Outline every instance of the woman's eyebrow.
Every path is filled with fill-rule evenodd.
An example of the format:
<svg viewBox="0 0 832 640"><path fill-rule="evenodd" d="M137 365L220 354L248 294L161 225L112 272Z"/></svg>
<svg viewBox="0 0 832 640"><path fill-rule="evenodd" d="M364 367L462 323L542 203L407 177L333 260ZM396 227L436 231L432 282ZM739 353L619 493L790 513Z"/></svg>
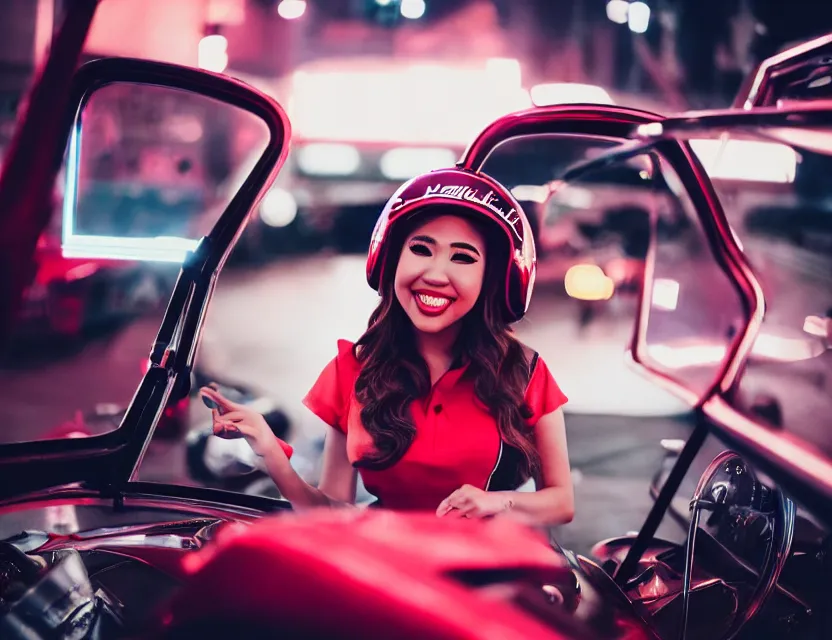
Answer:
<svg viewBox="0 0 832 640"><path fill-rule="evenodd" d="M435 245L437 244L436 240L429 236L423 235L416 235L409 240L412 242L422 242L428 244Z"/></svg>
<svg viewBox="0 0 832 640"><path fill-rule="evenodd" d="M450 245L453 248L457 248L467 250L479 256L480 256L480 252L472 245L464 242L455 242Z"/></svg>

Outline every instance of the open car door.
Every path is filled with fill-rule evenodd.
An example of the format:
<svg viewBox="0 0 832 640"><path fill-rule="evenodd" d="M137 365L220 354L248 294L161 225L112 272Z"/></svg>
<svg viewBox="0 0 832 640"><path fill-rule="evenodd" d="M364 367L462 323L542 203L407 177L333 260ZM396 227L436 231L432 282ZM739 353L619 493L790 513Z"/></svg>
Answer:
<svg viewBox="0 0 832 640"><path fill-rule="evenodd" d="M74 73L55 57L80 50L95 2L78 2L71 7L41 79L32 94L30 106L5 165L0 191L4 243L21 234L25 244L36 241L49 219L51 192L63 156L65 160L62 255L95 259L169 261L182 266L157 336L150 348L149 366L117 430L90 437L7 444L0 453L0 497L74 483L86 483L89 487L118 497L137 469L165 406L187 395L198 342L215 280L260 198L264 195L286 158L291 132L286 113L274 100L233 78L178 65L124 58L106 58L90 62ZM220 202L190 197L193 192L210 192L204 179L215 151L209 140L219 127L241 121L238 130L254 133L250 148L259 154L233 192L224 194ZM18 266L0 275L0 280L11 278L4 289L3 312L12 311L25 279ZM136 199L136 188L160 175L174 181ZM58 81L59 106L67 106L57 114L50 111L48 79ZM27 172L30 148L38 150L30 176ZM19 248L3 256L17 256Z"/></svg>
<svg viewBox="0 0 832 640"><path fill-rule="evenodd" d="M802 601L779 583L800 519L791 494L829 523L832 474L826 431L803 424L791 429L806 403L827 416L823 391L810 380L822 380L828 356L828 299L830 269L821 249L823 214L801 224L807 202L825 200L818 171L832 154L827 133L832 125L832 103L819 100L768 107L694 113L633 124L631 112L589 107L539 109L506 118L485 131L462 158L461 166L490 173L511 187L528 208L539 242L539 286L553 285L563 290L564 314L574 307L581 321L603 329L578 347L586 358L598 347L598 336L631 336L629 355L638 370L682 399L694 411L695 427L657 491L655 503L638 534L595 549L595 555L631 599L645 605L662 638L688 628L688 637L733 637L739 632L771 623L761 612L774 592ZM694 554L694 541L716 539L751 572L748 586L731 593L736 605L706 623L691 615L692 608L724 588L723 577L693 577L703 566ZM742 390L752 369L756 381L777 367L798 367L807 371L779 384L790 417L784 433L765 421L767 409ZM686 544L657 547L657 530L699 453L711 456L692 495L683 496L689 531ZM766 527L752 556L729 541L727 514L743 512ZM755 477L749 460L774 476L776 484L766 484L764 503L719 489L734 486L733 470ZM595 392L609 387L613 360L595 363ZM778 281L791 269L810 274L801 293ZM612 140L609 123L577 126L583 118L618 120L623 134ZM737 448L709 454L702 444L713 435ZM532 158L547 157L549 165L534 173ZM783 243L800 246L799 262ZM512 150L526 155L523 164L510 157ZM714 499L726 503L705 514ZM781 219L773 220L772 207L780 207ZM549 338L563 327L548 325Z"/></svg>

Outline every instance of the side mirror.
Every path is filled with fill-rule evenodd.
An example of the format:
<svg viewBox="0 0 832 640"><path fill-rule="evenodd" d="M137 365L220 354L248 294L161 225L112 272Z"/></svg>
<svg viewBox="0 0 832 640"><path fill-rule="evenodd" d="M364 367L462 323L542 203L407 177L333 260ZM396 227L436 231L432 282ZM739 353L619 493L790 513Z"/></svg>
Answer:
<svg viewBox="0 0 832 640"><path fill-rule="evenodd" d="M249 211L272 181L287 152L290 129L286 115L274 101L235 79L180 66L134 59L107 58L84 65L76 75L73 90L74 111L65 170L61 237L64 256L182 263L188 251L194 250L202 237L211 234L221 251L228 249L245 224Z"/></svg>

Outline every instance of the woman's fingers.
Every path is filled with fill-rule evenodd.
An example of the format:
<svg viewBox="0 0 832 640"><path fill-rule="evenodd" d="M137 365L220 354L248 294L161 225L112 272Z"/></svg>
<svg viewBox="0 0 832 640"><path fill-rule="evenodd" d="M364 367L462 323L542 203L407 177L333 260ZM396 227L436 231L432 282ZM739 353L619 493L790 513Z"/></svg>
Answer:
<svg viewBox="0 0 832 640"><path fill-rule="evenodd" d="M460 517L469 518L475 518L479 517L480 513L479 507L474 502L470 502L456 510L460 513Z"/></svg>
<svg viewBox="0 0 832 640"><path fill-rule="evenodd" d="M233 411L230 411L221 415L217 414L214 420L218 420L226 422L233 422L246 421L249 417L249 413L242 411L237 410Z"/></svg>
<svg viewBox="0 0 832 640"><path fill-rule="evenodd" d="M204 386L200 390L201 395L211 400L222 408L227 411L238 410L242 409L244 406L234 402L226 398L218 391L208 386Z"/></svg>
<svg viewBox="0 0 832 640"><path fill-rule="evenodd" d="M214 422L213 431L215 435L228 437L229 435L236 434L254 438L258 436L258 428L245 422L232 422L224 420L224 415Z"/></svg>
<svg viewBox="0 0 832 640"><path fill-rule="evenodd" d="M455 491L447 498L441 502L437 509L436 514L437 516L441 517L449 513L452 509L457 509L464 504L468 500L461 488Z"/></svg>
<svg viewBox="0 0 832 640"><path fill-rule="evenodd" d="M215 422L213 428L213 434L216 436L227 439L232 439L236 437L241 437L242 433L238 426L227 423L219 422Z"/></svg>
<svg viewBox="0 0 832 640"><path fill-rule="evenodd" d="M455 493L450 496L442 501L437 508L436 513L437 517L442 517L448 513L454 508L449 501L454 497Z"/></svg>

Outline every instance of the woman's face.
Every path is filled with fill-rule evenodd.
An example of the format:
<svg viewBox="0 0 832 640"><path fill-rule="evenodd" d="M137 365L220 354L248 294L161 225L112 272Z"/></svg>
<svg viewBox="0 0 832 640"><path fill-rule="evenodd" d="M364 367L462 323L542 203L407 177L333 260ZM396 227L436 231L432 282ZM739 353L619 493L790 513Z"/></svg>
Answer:
<svg viewBox="0 0 832 640"><path fill-rule="evenodd" d="M465 219L452 215L444 215L431 220L415 230L404 243L395 274L394 287L396 297L417 330L426 333L438 333L454 325L466 315L476 303L482 288L485 266L485 242L481 234Z"/></svg>

